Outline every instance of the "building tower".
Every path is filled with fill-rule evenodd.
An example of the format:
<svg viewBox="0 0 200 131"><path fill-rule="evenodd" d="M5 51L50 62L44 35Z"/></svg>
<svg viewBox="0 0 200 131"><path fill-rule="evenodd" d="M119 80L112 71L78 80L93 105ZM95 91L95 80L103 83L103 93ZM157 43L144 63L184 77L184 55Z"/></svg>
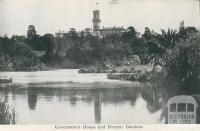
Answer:
<svg viewBox="0 0 200 131"><path fill-rule="evenodd" d="M92 18L93 26L93 31L96 31L100 29L100 21L101 23L100 15L100 11L98 10L94 10L93 13L93 20Z"/></svg>

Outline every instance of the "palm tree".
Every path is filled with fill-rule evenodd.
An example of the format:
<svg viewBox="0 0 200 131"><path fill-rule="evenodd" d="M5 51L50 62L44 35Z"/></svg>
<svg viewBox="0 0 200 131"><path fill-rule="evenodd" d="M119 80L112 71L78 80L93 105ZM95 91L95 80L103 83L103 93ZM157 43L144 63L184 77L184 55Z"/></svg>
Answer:
<svg viewBox="0 0 200 131"><path fill-rule="evenodd" d="M159 34L158 33L158 38L157 38L162 45L167 49L171 49L174 48L175 44L178 39L177 34L177 30L169 29L168 29L166 33L166 31L162 29L161 31L161 35Z"/></svg>
<svg viewBox="0 0 200 131"><path fill-rule="evenodd" d="M164 66L166 63L167 58L168 60L168 55L170 55L172 51L176 44L177 39L178 41L177 31L172 29L168 29L167 31L163 30L161 30L161 34L153 33L151 34L153 34L151 39L145 42L148 44L148 47L145 54L146 62L155 65L160 64L158 65Z"/></svg>
<svg viewBox="0 0 200 131"><path fill-rule="evenodd" d="M163 65L164 63L163 55L165 52L164 48L157 42L155 41L150 41L152 42L148 42L148 48L146 54L145 52L146 63L151 63L152 65L156 65L158 64Z"/></svg>

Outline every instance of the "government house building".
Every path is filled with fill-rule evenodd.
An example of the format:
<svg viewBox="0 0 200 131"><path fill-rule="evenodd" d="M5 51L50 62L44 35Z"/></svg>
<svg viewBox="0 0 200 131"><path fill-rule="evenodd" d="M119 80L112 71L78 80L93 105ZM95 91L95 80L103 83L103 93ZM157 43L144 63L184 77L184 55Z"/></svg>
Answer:
<svg viewBox="0 0 200 131"><path fill-rule="evenodd" d="M93 36L98 36L96 37L102 38L113 35L114 34L121 36L125 31L126 33L126 29L124 29L122 25L122 27L115 27L117 26L109 27L105 27L101 28L100 24L101 22L100 15L100 11L98 10L93 10L93 17L92 21L93 25L93 28L85 28L84 30L80 31L77 32L77 33L80 37L81 33L85 36L87 36L89 34ZM62 38L66 36L70 32L60 31L56 33L55 32L55 36L58 38Z"/></svg>

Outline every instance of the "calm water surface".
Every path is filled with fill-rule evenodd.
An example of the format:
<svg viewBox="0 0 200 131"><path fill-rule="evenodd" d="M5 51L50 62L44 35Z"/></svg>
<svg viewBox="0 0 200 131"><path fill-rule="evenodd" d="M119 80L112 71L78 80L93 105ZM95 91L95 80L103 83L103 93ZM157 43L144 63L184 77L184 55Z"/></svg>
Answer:
<svg viewBox="0 0 200 131"><path fill-rule="evenodd" d="M140 88L128 88L106 89L69 89L37 88L30 87L26 88L1 89L0 94L5 96L8 101L8 103L14 107L16 116L16 124L63 124L86 123L92 124L95 123L133 123L150 124L163 123L162 115L162 111L159 107L159 102L155 100L151 93L147 92ZM5 72L1 73L1 77L12 77L14 82L23 84L31 82L61 82L73 81L80 82L108 81L111 81L106 78L106 74L78 74L76 70L58 70L54 71L34 72Z"/></svg>

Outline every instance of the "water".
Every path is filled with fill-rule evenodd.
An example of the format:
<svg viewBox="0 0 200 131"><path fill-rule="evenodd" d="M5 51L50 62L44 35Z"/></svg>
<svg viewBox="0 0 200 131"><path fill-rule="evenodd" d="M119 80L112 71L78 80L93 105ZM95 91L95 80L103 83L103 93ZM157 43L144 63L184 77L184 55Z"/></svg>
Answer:
<svg viewBox="0 0 200 131"><path fill-rule="evenodd" d="M162 118L162 110L159 105L158 99L155 99L150 91L146 91L142 88L136 87L130 88L122 87L124 88L98 89L76 89L42 88L29 87L27 88L20 88L18 87L13 89L1 89L0 94L5 96L8 101L8 103L14 107L16 116L16 123L19 124L81 124L86 123L90 124L99 123L109 124L113 123L117 124L128 123L133 123L150 124L163 123ZM54 71L34 72L5 72L1 73L1 77L12 77L14 82L23 84L31 82L37 83L38 82L64 82L71 81L82 82L107 81L111 81L106 78L106 74L78 74L76 70L58 70Z"/></svg>
<svg viewBox="0 0 200 131"><path fill-rule="evenodd" d="M1 72L0 74L0 78L8 78L12 77L14 83L20 83L25 84L33 82L68 82L72 81L74 82L91 83L97 81L105 81L103 82L112 81L117 81L115 80L111 80L107 79L107 78L106 74L95 74L97 73L91 74L82 74L78 73L78 69L71 69L69 70L60 70L46 71L28 72Z"/></svg>

